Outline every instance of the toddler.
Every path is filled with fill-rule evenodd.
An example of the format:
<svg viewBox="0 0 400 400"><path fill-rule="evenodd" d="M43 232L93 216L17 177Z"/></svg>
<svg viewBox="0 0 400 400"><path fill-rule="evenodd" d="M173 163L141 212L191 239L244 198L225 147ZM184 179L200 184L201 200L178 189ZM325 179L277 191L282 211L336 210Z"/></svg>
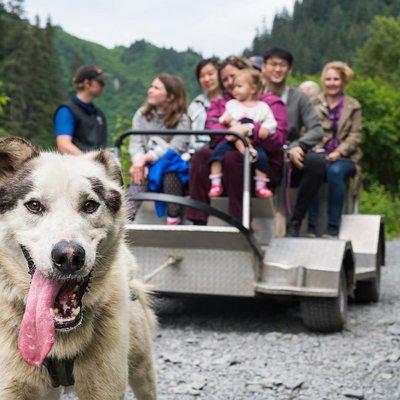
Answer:
<svg viewBox="0 0 400 400"><path fill-rule="evenodd" d="M264 102L257 100L262 89L262 82L260 72L250 69L245 69L238 72L234 80L233 94L234 98L226 103L226 108L224 113L220 118L220 123L225 125L230 128L238 124L246 124L249 128L246 135L252 160L255 164L255 193L257 197L264 198L268 198L274 195L267 187L268 178L267 173L267 157L263 149L260 146L252 147L252 133L255 123L261 123L258 135L260 139L265 139L270 133L274 133L277 127L277 123L269 106ZM235 148L243 154L245 147L243 143L233 135L227 135L224 141L219 143L214 150L210 158L211 168L211 187L209 193L209 197L218 197L223 193L222 176L222 162L227 152Z"/></svg>

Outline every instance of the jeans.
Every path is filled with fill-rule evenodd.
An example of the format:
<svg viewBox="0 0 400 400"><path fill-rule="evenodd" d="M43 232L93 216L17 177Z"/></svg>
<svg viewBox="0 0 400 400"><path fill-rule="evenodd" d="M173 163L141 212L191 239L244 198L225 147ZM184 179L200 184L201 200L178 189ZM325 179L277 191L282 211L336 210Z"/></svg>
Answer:
<svg viewBox="0 0 400 400"><path fill-rule="evenodd" d="M326 163L326 177L325 179L328 184L328 225L332 226L339 227L341 218L342 211L346 193L346 185L349 179L355 175L356 171L356 167L353 161L348 158L343 158L331 163ZM309 226L315 227L317 214L320 201L319 194L316 194L309 209Z"/></svg>
<svg viewBox="0 0 400 400"><path fill-rule="evenodd" d="M291 219L292 222L301 223L301 222L306 214L313 199L318 192L324 181L325 173L325 154L308 151L304 156L304 169L299 169L293 166L293 169L291 177L291 187L299 187L294 210Z"/></svg>
<svg viewBox="0 0 400 400"><path fill-rule="evenodd" d="M215 147L209 160L210 163L218 161L223 163L226 155L229 151L236 150L235 143L227 141L222 141ZM255 168L266 174L267 174L268 165L268 161L267 156L264 150L260 146L256 146L255 149L257 152L257 160L253 164Z"/></svg>

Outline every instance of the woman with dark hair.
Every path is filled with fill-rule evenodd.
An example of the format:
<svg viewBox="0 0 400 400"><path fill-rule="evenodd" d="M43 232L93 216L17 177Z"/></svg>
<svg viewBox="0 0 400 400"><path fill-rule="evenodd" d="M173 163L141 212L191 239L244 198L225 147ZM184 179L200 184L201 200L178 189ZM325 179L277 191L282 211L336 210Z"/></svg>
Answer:
<svg viewBox="0 0 400 400"><path fill-rule="evenodd" d="M133 163L129 171L133 180L128 191L128 218L133 221L138 208L137 202L129 201L130 194L149 190L182 196L184 187L188 179L188 163L180 157L188 151L189 136L147 135L134 135L130 137L129 152ZM166 74L160 74L154 79L149 88L146 102L135 114L133 118L133 129L140 130L190 130L190 121L186 113L187 109L186 96L183 81L177 76ZM181 209L177 205L169 204L166 211L167 217L167 224L180 224L180 215ZM157 213L160 217L165 215L165 207L159 204L157 208Z"/></svg>
<svg viewBox="0 0 400 400"><path fill-rule="evenodd" d="M253 131L255 143L264 149L268 157L269 181L269 188L273 190L279 183L281 178L283 158L282 147L286 139L286 134L288 129L287 110L280 98L269 94L264 94L259 98L268 104L272 111L277 123L275 133L269 135L264 139L260 139L258 135L261 124L254 124ZM220 85L223 91L223 96L212 101L207 113L207 120L204 129L213 130L226 130L225 126L219 123L219 119L225 111L226 103L233 98L232 94L235 75L240 70L252 67L244 58L232 56L224 60L219 67L219 75ZM223 161L223 185L229 198L229 214L240 222L242 218L243 172L243 155L236 149L227 153ZM211 135L210 144L197 152L192 159L190 175L189 192L191 198L205 203L209 203L210 178L210 166L209 161L212 151L218 143L225 138ZM195 224L207 224L207 214L197 209L187 209L186 217ZM230 127L233 131L244 134L248 133L249 127L245 124L240 124Z"/></svg>
<svg viewBox="0 0 400 400"><path fill-rule="evenodd" d="M219 86L218 71L219 64L217 60L211 58L209 59L203 59L197 64L195 73L197 81L203 92L195 98L190 104L188 110L188 115L191 120L192 130L203 130L204 128L207 116L207 111L211 103L211 101L221 96L221 91Z"/></svg>

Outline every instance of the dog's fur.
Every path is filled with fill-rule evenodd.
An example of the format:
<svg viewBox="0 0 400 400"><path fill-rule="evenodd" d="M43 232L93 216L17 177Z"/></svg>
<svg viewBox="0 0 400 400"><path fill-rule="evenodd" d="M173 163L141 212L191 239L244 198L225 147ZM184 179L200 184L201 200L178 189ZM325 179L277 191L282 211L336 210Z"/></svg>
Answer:
<svg viewBox="0 0 400 400"><path fill-rule="evenodd" d="M70 332L58 332L49 356L56 359L75 359L74 373L75 383L71 390L82 400L123 400L128 381L138 400L156 400L155 376L151 348L152 332L155 326L155 318L149 307L145 291L134 278L135 261L124 242L124 228L125 220L120 170L117 162L111 153L103 150L79 156L62 155L49 152L39 152L28 142L20 138L2 138L0 142L0 400L39 400L51 395L56 400L62 391L52 389L49 374L45 367L34 367L24 361L18 349L18 334L24 312L31 279L21 246L27 249L36 267L47 279L58 278L50 254L54 244L62 240L74 240L84 248L86 253L85 264L79 273L83 276L91 273L90 289L82 298L82 323ZM79 208L84 199L91 199L101 204L94 214L83 214ZM46 211L41 214L31 214L25 204L33 199L44 204ZM137 300L130 300L130 290L137 295Z"/></svg>

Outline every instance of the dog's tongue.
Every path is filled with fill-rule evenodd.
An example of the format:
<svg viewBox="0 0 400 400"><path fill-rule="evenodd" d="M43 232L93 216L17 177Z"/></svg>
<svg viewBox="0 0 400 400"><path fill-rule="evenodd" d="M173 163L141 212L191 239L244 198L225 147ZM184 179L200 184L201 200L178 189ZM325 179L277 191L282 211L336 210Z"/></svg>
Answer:
<svg viewBox="0 0 400 400"><path fill-rule="evenodd" d="M64 282L50 280L46 278L36 269L32 279L28 295L26 307L19 333L18 343L18 347L23 358L28 364L36 366L41 366L48 353L50 352L55 340L55 329L53 316L50 313L50 308L53 307L55 299Z"/></svg>

